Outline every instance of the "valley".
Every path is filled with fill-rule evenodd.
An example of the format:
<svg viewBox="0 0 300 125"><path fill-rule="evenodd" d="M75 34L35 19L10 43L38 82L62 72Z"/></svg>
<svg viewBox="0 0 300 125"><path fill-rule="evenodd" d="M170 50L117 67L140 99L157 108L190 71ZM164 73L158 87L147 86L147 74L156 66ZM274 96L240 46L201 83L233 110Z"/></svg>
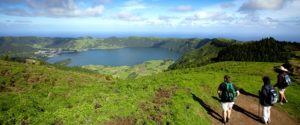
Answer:
<svg viewBox="0 0 300 125"><path fill-rule="evenodd" d="M211 41L195 43L199 47L193 47L184 53L182 57L175 61L169 60L159 60L147 61L142 64L131 66L120 66L116 67L99 65L90 65L70 67L64 65L68 63L68 59L63 61L58 64L50 64L43 61L39 61L35 58L31 59L26 58L5 56L0 60L0 94L0 124L105 124L109 125L122 124L130 125L135 124L211 124L215 125L220 124L221 109L216 92L218 86L223 80L223 75L228 75L232 77L232 82L237 85L242 93L238 98L234 112L234 116L243 120L240 124L246 123L257 124L261 124L260 120L261 114L257 113L259 106L257 100L257 93L260 89L262 85L262 76L268 75L271 79L271 84L274 85L277 79L276 67L289 64L294 72L290 72L293 84L287 88L286 96L290 101L283 105L275 104L272 114L274 118L283 117L290 125L299 124L300 117L298 116L300 100L300 87L298 70L299 60L298 56L299 48L299 44L293 43L281 42L271 38L244 43L235 41L220 39L214 39ZM259 60L261 58L246 58L240 53L233 53L237 49L245 47L256 52L248 53L247 57L253 57L262 53L266 55L273 55L273 52L289 54L287 60L278 56L272 56L272 58L268 58L263 62ZM231 56L236 60L229 60L232 58L223 58L223 51L229 48L233 51ZM234 119L228 124L233 124L238 119ZM281 124L283 121L279 121L273 124ZM260 48L256 49L257 44ZM244 59L242 62L238 59ZM279 62L278 59L284 59Z"/></svg>

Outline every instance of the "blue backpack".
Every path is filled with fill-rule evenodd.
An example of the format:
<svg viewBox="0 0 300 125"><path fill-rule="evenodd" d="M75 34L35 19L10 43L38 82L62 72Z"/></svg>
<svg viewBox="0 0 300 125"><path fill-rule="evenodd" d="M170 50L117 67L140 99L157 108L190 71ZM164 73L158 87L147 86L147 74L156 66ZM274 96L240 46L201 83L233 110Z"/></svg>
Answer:
<svg viewBox="0 0 300 125"><path fill-rule="evenodd" d="M269 99L270 102L268 103L273 104L277 103L278 99L278 95L275 89L273 88L275 87L271 87L271 88L268 94L270 101Z"/></svg>
<svg viewBox="0 0 300 125"><path fill-rule="evenodd" d="M289 76L287 75L289 74L285 74L283 77L283 85L287 87L287 86L291 85L291 80Z"/></svg>

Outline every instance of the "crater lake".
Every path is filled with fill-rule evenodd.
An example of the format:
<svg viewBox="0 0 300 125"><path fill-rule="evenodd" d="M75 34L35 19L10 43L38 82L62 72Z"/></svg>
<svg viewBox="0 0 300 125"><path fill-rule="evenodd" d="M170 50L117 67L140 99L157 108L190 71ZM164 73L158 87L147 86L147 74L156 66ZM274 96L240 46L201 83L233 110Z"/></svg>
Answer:
<svg viewBox="0 0 300 125"><path fill-rule="evenodd" d="M180 53L168 50L169 49L159 48L120 48L118 49L91 49L86 51L82 51L74 53L67 53L59 54L55 56L48 59L47 62L49 63L53 63L58 62L64 60L71 59L71 62L66 66L73 66L92 65L96 65L117 66L124 66L122 65L131 66L143 63L143 62L151 60L161 60L168 59L177 60L181 55Z"/></svg>

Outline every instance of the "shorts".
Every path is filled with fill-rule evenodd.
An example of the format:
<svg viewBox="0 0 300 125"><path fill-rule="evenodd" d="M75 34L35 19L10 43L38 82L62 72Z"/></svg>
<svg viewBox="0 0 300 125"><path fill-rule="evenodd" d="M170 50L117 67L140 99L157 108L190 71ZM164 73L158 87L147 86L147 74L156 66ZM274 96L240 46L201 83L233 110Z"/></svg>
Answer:
<svg viewBox="0 0 300 125"><path fill-rule="evenodd" d="M234 104L234 102L221 102L221 104L223 111L227 111L231 109L232 109L232 108Z"/></svg>
<svg viewBox="0 0 300 125"><path fill-rule="evenodd" d="M283 89L279 89L279 93L282 94L285 92L285 88L281 88Z"/></svg>

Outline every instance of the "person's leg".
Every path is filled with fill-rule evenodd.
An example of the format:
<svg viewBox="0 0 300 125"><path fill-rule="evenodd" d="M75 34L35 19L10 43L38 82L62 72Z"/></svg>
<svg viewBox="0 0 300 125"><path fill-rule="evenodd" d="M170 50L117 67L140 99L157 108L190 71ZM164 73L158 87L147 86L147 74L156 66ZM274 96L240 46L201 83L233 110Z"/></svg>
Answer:
<svg viewBox="0 0 300 125"><path fill-rule="evenodd" d="M268 120L268 110L267 106L263 106L263 122L266 124Z"/></svg>
<svg viewBox="0 0 300 125"><path fill-rule="evenodd" d="M280 104L283 104L284 96L284 90L282 89L279 90L280 98Z"/></svg>
<svg viewBox="0 0 300 125"><path fill-rule="evenodd" d="M223 111L223 122L225 123L227 120L227 111Z"/></svg>
<svg viewBox="0 0 300 125"><path fill-rule="evenodd" d="M271 112L271 106L268 106L267 109L268 122L269 124L271 121L271 116L270 118Z"/></svg>
<svg viewBox="0 0 300 125"><path fill-rule="evenodd" d="M227 117L228 113L227 115L228 108L228 104L224 102L221 103L221 104L223 112L222 115L223 113L223 122L225 123L227 121Z"/></svg>
<svg viewBox="0 0 300 125"><path fill-rule="evenodd" d="M285 89L283 89L282 92L282 99L283 97L282 102L287 102L287 100L285 94Z"/></svg>
<svg viewBox="0 0 300 125"><path fill-rule="evenodd" d="M231 113L231 109L228 109L227 113L228 111L227 115L228 114L227 118L230 119Z"/></svg>
<svg viewBox="0 0 300 125"><path fill-rule="evenodd" d="M232 107L233 109L234 102L230 102L228 106L229 106L228 109L228 117L226 118L230 119L231 115Z"/></svg>

